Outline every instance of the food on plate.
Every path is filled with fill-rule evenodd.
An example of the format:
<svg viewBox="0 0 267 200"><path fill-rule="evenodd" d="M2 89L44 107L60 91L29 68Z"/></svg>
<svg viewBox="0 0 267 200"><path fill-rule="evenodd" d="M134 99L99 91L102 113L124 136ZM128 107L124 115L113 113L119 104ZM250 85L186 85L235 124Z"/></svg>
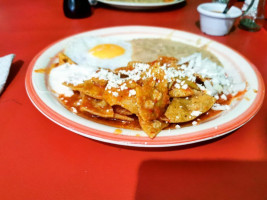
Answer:
<svg viewBox="0 0 267 200"><path fill-rule="evenodd" d="M48 82L52 92L56 94L59 100L63 105L74 113L94 121L118 127L133 129L142 129L150 138L154 138L162 129L180 127L186 124L197 125L204 119L229 108L230 101L241 91L245 90L245 83L234 81L219 64L218 60L214 59L209 55L202 56L201 52L195 51L190 55L174 57L172 56L160 56L151 61L154 55L149 57L150 61L144 61L141 59L137 61L131 61L136 48L123 46L124 42L117 42L113 44L123 48L125 51L118 50L115 57L120 57L122 52L130 52L129 62L127 57L124 61L128 63L114 63L104 56L110 55L109 50L104 50L100 49L99 53L95 54L97 58L105 60L103 67L94 60L90 63L90 57L86 57L84 53L90 54L97 45L103 45L103 49L108 48L105 45L110 44L107 39L102 39L88 47L90 42L82 41L77 46L77 52L70 48L57 55L57 60L51 67L48 77ZM162 51L155 54L168 54ZM83 49L79 49L80 44Z"/></svg>
<svg viewBox="0 0 267 200"><path fill-rule="evenodd" d="M115 38L95 37L85 37L81 38L75 39L68 44L64 50L64 54L73 60L76 64L86 65L90 62L90 66L95 67L110 68L112 69L118 66L125 66L131 61L132 51L131 43L126 41L120 40Z"/></svg>
<svg viewBox="0 0 267 200"><path fill-rule="evenodd" d="M119 39L111 37L90 37L82 37L76 38L70 41L62 52L74 62L80 65L87 65L90 63L90 67L95 67L108 68L113 69L122 66L127 66L128 62L132 61L132 60L144 62L151 62L155 60L160 56L174 57L178 59L191 55L196 52L201 53L203 58L207 58L216 63L221 65L220 61L213 54L206 50L202 47L197 47L186 44L168 39L160 38L140 38L134 39L130 41L126 41Z"/></svg>
<svg viewBox="0 0 267 200"><path fill-rule="evenodd" d="M182 57L186 57L195 53L201 53L203 58L207 58L216 63L221 66L221 64L217 57L213 54L205 49L205 46L201 47L197 47L169 39L157 38L137 38L139 39L134 39L130 41L132 46L132 60L136 60L144 62L151 62L161 56L176 57L174 58L181 59Z"/></svg>

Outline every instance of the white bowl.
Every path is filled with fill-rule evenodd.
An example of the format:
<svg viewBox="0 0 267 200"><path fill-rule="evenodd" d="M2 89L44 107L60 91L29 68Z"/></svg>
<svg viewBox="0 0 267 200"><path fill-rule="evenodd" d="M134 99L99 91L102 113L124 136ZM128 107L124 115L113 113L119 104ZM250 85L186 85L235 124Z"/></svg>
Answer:
<svg viewBox="0 0 267 200"><path fill-rule="evenodd" d="M229 11L225 14L222 13L226 6L226 4L218 3L203 3L205 4L200 4L197 9L200 14L200 25L201 31L207 34L217 36L222 36L228 34L233 26L236 19L241 16L242 12L238 7L232 6Z"/></svg>

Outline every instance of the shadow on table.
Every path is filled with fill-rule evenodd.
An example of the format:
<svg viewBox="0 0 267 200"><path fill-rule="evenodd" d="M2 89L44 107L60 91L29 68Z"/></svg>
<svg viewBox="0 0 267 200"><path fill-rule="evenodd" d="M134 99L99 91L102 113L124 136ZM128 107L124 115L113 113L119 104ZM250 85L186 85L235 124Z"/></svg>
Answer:
<svg viewBox="0 0 267 200"><path fill-rule="evenodd" d="M3 92L5 91L5 90L16 76L23 65L24 63L24 61L20 60L13 62L10 68L10 70L5 86Z"/></svg>
<svg viewBox="0 0 267 200"><path fill-rule="evenodd" d="M136 200L149 199L158 200L156 199L177 200L196 200L194 199L201 200L211 199L222 200L262 200L267 199L267 161L262 162L252 161L209 160L200 161L196 160L165 161L161 160L149 160L142 163L140 166L138 174L138 180L135 197Z"/></svg>

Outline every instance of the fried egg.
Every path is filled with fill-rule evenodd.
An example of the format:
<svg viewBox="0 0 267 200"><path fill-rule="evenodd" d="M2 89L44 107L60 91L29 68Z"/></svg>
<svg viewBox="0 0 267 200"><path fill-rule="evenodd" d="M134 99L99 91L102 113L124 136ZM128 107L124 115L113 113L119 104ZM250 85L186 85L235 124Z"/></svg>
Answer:
<svg viewBox="0 0 267 200"><path fill-rule="evenodd" d="M97 67L113 69L120 67L126 66L131 60L132 52L132 48L131 43L121 40L109 37L85 37L77 39L71 41L64 50L64 53L76 63L82 65L87 65L93 67Z"/></svg>

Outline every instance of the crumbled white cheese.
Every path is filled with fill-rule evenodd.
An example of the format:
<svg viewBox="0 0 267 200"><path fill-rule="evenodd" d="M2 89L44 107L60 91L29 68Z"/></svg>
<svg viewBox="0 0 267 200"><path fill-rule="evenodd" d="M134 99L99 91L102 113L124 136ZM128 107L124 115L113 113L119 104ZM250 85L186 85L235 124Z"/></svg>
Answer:
<svg viewBox="0 0 267 200"><path fill-rule="evenodd" d="M174 87L178 89L180 89L181 88L180 84L176 83L175 83Z"/></svg>
<svg viewBox="0 0 267 200"><path fill-rule="evenodd" d="M186 85L185 83L182 87L182 89L186 90L188 87L187 83Z"/></svg>
<svg viewBox="0 0 267 200"><path fill-rule="evenodd" d="M77 113L77 109L75 107L71 107L71 111L74 113Z"/></svg>
<svg viewBox="0 0 267 200"><path fill-rule="evenodd" d="M190 81L190 78L194 77L192 73L194 73L199 74L202 78L206 78L210 80L210 81L205 80L204 84L207 90L207 93L213 96L217 94L224 93L225 95L230 94L236 94L237 91L244 90L245 88L244 83L235 83L233 79L230 75L227 75L225 69L214 62L213 62L207 58L203 59L200 53L195 53L187 57L183 58L179 60L178 64L182 65L182 66L184 70L184 75L185 73ZM202 91L205 88L201 88Z"/></svg>
<svg viewBox="0 0 267 200"><path fill-rule="evenodd" d="M112 92L112 95L116 97L118 97L119 93L118 95L118 92Z"/></svg>
<svg viewBox="0 0 267 200"><path fill-rule="evenodd" d="M136 91L133 89L132 88L129 92L129 97L132 96L136 95Z"/></svg>
<svg viewBox="0 0 267 200"><path fill-rule="evenodd" d="M79 99L79 101L77 101L76 105L79 106L81 105L82 101L82 99Z"/></svg>
<svg viewBox="0 0 267 200"><path fill-rule="evenodd" d="M177 124L175 127L176 129L180 129L181 127L181 126Z"/></svg>
<svg viewBox="0 0 267 200"><path fill-rule="evenodd" d="M221 99L226 100L227 100L227 96L224 94L223 93L220 97Z"/></svg>
<svg viewBox="0 0 267 200"><path fill-rule="evenodd" d="M230 106L228 105L222 105L215 103L212 107L211 109L214 110L223 110L221 111L225 110L229 110L230 108Z"/></svg>
<svg viewBox="0 0 267 200"><path fill-rule="evenodd" d="M127 88L126 83L125 83L120 86L120 90L124 90L128 89L128 86Z"/></svg>
<svg viewBox="0 0 267 200"><path fill-rule="evenodd" d="M194 126L196 126L198 123L195 121L193 121L192 124Z"/></svg>
<svg viewBox="0 0 267 200"><path fill-rule="evenodd" d="M202 114L202 112L198 111L192 111L191 116L198 116Z"/></svg>
<svg viewBox="0 0 267 200"><path fill-rule="evenodd" d="M197 86L198 86L200 90L205 91L206 90L205 86L201 85L202 84L197 84Z"/></svg>

